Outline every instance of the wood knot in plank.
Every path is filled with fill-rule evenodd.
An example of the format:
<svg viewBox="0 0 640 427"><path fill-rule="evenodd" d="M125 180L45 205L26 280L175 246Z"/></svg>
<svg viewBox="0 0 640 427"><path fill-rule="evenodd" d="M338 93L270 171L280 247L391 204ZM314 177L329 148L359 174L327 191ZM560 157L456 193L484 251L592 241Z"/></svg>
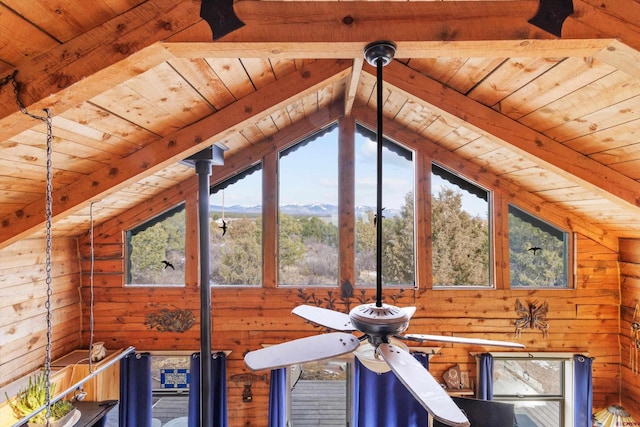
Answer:
<svg viewBox="0 0 640 427"><path fill-rule="evenodd" d="M72 77L64 74L57 73L51 76L57 88L63 89L66 88L71 85L73 81Z"/></svg>
<svg viewBox="0 0 640 427"><path fill-rule="evenodd" d="M172 31L173 29L171 22L165 21L160 21L159 24L160 28L166 31Z"/></svg>
<svg viewBox="0 0 640 427"><path fill-rule="evenodd" d="M352 16L346 15L348 16L343 17L342 22L343 24L347 25L351 25L354 23L354 19Z"/></svg>
<svg viewBox="0 0 640 427"><path fill-rule="evenodd" d="M125 44L117 43L114 46L116 52L122 55L129 55L131 52L131 48L129 44Z"/></svg>

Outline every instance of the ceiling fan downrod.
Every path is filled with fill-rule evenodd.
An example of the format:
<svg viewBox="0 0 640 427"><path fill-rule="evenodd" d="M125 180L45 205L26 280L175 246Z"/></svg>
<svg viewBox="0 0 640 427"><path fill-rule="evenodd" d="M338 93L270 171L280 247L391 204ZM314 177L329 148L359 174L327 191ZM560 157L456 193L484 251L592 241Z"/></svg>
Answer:
<svg viewBox="0 0 640 427"><path fill-rule="evenodd" d="M376 67L377 83L377 150L377 179L376 226L376 307L382 307L382 159L383 137L383 93L382 86L383 80L382 69L392 61L396 51L396 45L389 41L376 41L367 45L364 50L364 57L370 65Z"/></svg>

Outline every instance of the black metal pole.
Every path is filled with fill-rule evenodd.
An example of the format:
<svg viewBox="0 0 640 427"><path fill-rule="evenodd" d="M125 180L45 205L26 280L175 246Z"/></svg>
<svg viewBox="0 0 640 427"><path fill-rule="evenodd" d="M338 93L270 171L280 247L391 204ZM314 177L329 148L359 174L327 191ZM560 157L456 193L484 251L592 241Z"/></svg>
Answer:
<svg viewBox="0 0 640 427"><path fill-rule="evenodd" d="M395 44L389 41L378 41L369 44L365 47L364 52L365 58L370 65L376 67L377 84L377 168L376 221L376 307L382 307L382 209L382 178L383 174L382 167L383 139L383 67L389 64L392 60L395 54L396 48Z"/></svg>
<svg viewBox="0 0 640 427"><path fill-rule="evenodd" d="M212 161L208 159L199 159L195 161L196 172L199 178L198 203L200 262L200 296L201 300L200 321L200 371L201 375L200 384L200 427L213 427L212 387L211 380L212 363L211 354L211 291L209 279L210 271L209 261L210 247L209 206L209 178L211 173Z"/></svg>
<svg viewBox="0 0 640 427"><path fill-rule="evenodd" d="M377 172L377 194L376 217L376 307L382 307L382 182L382 159L383 137L383 100L382 79L383 59L379 57L376 61L377 77Z"/></svg>

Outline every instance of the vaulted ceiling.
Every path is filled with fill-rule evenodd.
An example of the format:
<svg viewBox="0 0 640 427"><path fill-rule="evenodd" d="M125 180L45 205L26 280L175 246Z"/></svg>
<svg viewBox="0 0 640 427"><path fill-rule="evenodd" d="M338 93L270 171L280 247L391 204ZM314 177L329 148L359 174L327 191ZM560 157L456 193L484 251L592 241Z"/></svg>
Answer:
<svg viewBox="0 0 640 427"><path fill-rule="evenodd" d="M580 223L594 238L611 242L620 237L640 238L640 25L640 3L632 0L573 0L573 13L562 23L560 38L529 22L538 13L539 1L411 1L407 2L257 1L235 1L234 12L244 25L212 40L212 29L200 16L200 1L140 0L52 1L0 0L0 84L0 148L0 247L31 235L42 235L45 213L46 163L46 122L21 113L15 93L30 113L40 116L50 110L53 127L53 211L56 236L73 236L87 231L90 206L97 224L194 177L194 170L177 162L216 142L228 147L224 158L235 159L257 144L281 132L309 132L345 114L372 125L375 120L375 71L363 59L363 47L374 40L392 40L398 45L396 58L385 70L385 129L392 138L428 145L434 157L456 165L459 172L501 188L517 197L525 194L528 202Z"/></svg>

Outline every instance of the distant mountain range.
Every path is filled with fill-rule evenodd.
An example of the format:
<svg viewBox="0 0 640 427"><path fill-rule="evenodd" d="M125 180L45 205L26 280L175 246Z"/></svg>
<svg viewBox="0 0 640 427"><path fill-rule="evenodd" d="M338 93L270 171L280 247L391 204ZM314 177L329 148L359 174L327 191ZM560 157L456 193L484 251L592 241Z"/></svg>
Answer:
<svg viewBox="0 0 640 427"><path fill-rule="evenodd" d="M308 205L286 205L281 207L281 211L286 214L294 216L307 216L328 217L335 216L339 213L337 205L323 204L310 204ZM261 206L244 206L235 205L224 207L225 214L257 215L261 213ZM375 207L366 206L356 207L356 217L360 217L365 215L370 211L375 211ZM400 214L400 210L384 209L383 216L388 218L396 216ZM210 205L210 212L221 212L223 209L221 205Z"/></svg>

